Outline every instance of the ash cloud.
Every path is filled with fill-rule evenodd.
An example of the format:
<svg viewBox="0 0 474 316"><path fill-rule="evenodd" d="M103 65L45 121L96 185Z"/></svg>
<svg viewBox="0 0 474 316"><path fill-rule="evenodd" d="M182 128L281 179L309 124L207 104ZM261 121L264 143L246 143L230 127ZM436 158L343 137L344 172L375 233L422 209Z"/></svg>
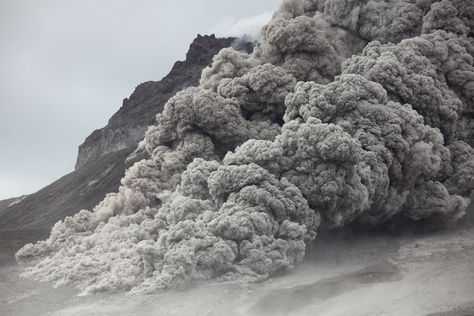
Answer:
<svg viewBox="0 0 474 316"><path fill-rule="evenodd" d="M151 158L137 163L127 171L118 192L109 194L93 211L84 210L56 224L47 240L27 245L17 253L17 260L42 259L22 275L37 280L54 281L58 286L73 283L86 294L108 291L131 291L135 293L149 293L172 288L184 288L203 280L262 279L293 266L303 259L306 246L316 238L318 230L330 230L350 225L371 228L398 219L414 221L426 219L442 223L454 223L464 216L474 184L474 129L473 6L468 0L416 1L285 0L262 31L260 42L251 55L228 48L216 55L212 65L203 71L200 87L186 89L170 99L146 135L146 146Z"/></svg>
<svg viewBox="0 0 474 316"><path fill-rule="evenodd" d="M272 12L266 11L254 16L237 20L237 19L229 17L225 18L210 29L210 32L216 34L217 36L230 37L235 37L248 36L254 39L258 39L260 35L260 30L271 18Z"/></svg>

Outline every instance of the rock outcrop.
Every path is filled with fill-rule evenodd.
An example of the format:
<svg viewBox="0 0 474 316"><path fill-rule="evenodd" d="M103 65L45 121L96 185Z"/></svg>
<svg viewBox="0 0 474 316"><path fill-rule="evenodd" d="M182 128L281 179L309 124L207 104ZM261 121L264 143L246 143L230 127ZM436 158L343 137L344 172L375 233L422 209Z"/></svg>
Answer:
<svg viewBox="0 0 474 316"><path fill-rule="evenodd" d="M222 48L231 46L235 42L235 38L217 38L213 35L207 36L198 35L191 44L185 61L177 61L168 75L159 81L148 81L137 86L129 98L124 99L122 107L112 116L106 126L93 132L80 147L75 170L35 193L13 204L18 199L9 199L0 204L0 231L10 231L27 230L46 235L54 223L83 209L89 209L101 201L107 193L116 191L124 174L125 170L135 162L146 157L145 151L136 151L138 142L144 137L144 133L148 126L154 122L156 114L161 112L165 103L178 91L198 84L202 69L210 64L214 55ZM241 48L250 50L252 45L245 45Z"/></svg>
<svg viewBox="0 0 474 316"><path fill-rule="evenodd" d="M209 36L198 35L191 44L185 61L177 61L168 75L159 81L147 81L137 86L129 98L124 98L122 107L110 118L107 126L96 130L80 145L75 170L79 169L89 162L98 158L108 153L123 150L130 147L134 147L143 137L148 126L154 123L156 114L161 112L166 101L177 92L187 87L197 85L203 68L210 64L212 58L221 48L230 46L235 38L217 38L213 35Z"/></svg>

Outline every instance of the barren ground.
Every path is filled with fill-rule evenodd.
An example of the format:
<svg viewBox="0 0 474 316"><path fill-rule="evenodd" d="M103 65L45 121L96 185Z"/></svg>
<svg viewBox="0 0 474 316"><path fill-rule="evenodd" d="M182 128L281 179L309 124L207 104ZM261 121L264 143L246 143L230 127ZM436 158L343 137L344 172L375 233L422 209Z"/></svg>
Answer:
<svg viewBox="0 0 474 316"><path fill-rule="evenodd" d="M474 315L474 226L464 225L458 228L420 236L371 236L348 238L324 238L314 245L304 262L291 271L261 283L246 284L237 282L201 284L182 292L174 291L144 296L133 296L122 293L107 294L85 297L76 296L78 292L72 287L54 289L48 284L18 278L24 267L15 263L12 256L15 250L25 242L35 239L34 233L3 234L0 251L0 315L209 315L380 315L433 316Z"/></svg>

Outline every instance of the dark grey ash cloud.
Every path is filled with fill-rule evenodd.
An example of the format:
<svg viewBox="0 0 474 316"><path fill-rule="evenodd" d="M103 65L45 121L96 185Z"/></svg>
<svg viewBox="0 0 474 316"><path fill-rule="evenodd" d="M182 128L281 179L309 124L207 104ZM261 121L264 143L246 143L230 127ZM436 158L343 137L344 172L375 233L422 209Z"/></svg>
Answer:
<svg viewBox="0 0 474 316"><path fill-rule="evenodd" d="M465 215L470 193L474 190L474 150L471 146L471 134L466 132L472 121L474 69L471 26L463 21L461 2L444 0L431 6L424 2L414 3L410 0L363 3L351 0L285 0L267 25L263 27L259 45L250 55L227 48L220 51L201 77L200 86L179 92L167 102L154 127L148 130L145 143L150 156L128 169L118 192L109 194L91 210L84 210L55 224L47 240L24 246L16 255L19 260L46 257L34 267L26 270L22 277L54 282L58 286L74 283L86 294L108 291L130 291L134 293L149 293L171 288L184 288L202 280L261 279L291 267L303 259L306 247L316 236L317 232L350 225L367 228L386 223L426 220L442 224L454 223ZM392 4L399 10L410 13L406 18L393 14ZM442 7L450 14L442 16Z"/></svg>
<svg viewBox="0 0 474 316"><path fill-rule="evenodd" d="M251 1L216 1L212 0L196 1L69 1L54 0L41 2L31 0L25 1L8 0L0 2L0 96L0 199L33 192L68 172L73 170L78 146L91 131L105 125L108 119L120 106L123 98L127 97L138 83L149 80L158 80L166 74L176 60L183 59L189 45L197 33L206 34L213 32L223 36L236 35L240 32L252 33L269 19L271 10L277 6L278 0Z"/></svg>

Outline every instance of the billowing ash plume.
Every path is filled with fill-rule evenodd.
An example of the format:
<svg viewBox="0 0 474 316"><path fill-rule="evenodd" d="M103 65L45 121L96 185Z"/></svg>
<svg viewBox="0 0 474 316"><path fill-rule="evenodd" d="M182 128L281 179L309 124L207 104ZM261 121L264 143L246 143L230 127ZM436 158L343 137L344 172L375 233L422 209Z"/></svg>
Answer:
<svg viewBox="0 0 474 316"><path fill-rule="evenodd" d="M58 285L74 283L85 293L108 291L127 291L147 293L169 288L183 288L201 280L260 279L290 267L302 260L307 245L315 238L318 229L329 230L350 224L369 228L397 219L417 221L423 219L452 224L464 216L474 185L474 4L467 0L388 0L374 1L336 0L287 0L263 29L260 43L250 55L224 48L203 73L199 87L186 89L170 99L157 119L158 124L149 128L145 139L150 158L137 163L127 171L118 192L110 194L91 211L84 210L56 224L47 240L25 246L16 254L19 260L43 258L38 264L25 272L24 276L39 280L53 281Z"/></svg>

